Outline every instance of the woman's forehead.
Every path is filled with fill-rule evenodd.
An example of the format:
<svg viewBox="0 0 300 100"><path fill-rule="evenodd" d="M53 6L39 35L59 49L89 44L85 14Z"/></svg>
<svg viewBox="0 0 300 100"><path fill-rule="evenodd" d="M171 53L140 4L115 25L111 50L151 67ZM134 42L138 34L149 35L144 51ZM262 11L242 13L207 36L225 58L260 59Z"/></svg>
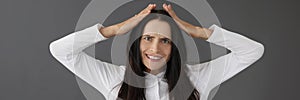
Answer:
<svg viewBox="0 0 300 100"><path fill-rule="evenodd" d="M171 39L171 28L169 24L170 23L168 23L164 21L156 20L152 20L148 22L144 28L143 36L145 34L159 34Z"/></svg>

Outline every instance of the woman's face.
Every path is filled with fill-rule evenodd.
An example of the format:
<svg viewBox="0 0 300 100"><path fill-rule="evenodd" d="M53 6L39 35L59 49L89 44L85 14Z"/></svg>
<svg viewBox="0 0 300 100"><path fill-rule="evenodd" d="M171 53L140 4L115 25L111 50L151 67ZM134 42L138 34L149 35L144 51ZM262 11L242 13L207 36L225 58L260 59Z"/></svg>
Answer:
<svg viewBox="0 0 300 100"><path fill-rule="evenodd" d="M148 68L147 72L154 74L156 74L160 72L164 69L166 64L170 57L171 49L171 30L170 25L166 22L155 19L148 22L145 27L143 33L140 43L140 50L143 64Z"/></svg>

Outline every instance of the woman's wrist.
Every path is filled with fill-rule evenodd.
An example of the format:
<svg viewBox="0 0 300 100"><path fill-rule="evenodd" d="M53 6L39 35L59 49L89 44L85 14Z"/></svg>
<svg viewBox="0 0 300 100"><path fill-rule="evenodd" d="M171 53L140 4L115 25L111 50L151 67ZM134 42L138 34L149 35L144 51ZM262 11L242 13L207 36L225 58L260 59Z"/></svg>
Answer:
<svg viewBox="0 0 300 100"><path fill-rule="evenodd" d="M115 36L117 31L117 27L114 25L106 27L101 27L100 26L99 31L105 38L109 38Z"/></svg>
<svg viewBox="0 0 300 100"><path fill-rule="evenodd" d="M201 27L196 27L197 32L194 38L199 38L205 40L206 40L210 37L213 32L213 30Z"/></svg>

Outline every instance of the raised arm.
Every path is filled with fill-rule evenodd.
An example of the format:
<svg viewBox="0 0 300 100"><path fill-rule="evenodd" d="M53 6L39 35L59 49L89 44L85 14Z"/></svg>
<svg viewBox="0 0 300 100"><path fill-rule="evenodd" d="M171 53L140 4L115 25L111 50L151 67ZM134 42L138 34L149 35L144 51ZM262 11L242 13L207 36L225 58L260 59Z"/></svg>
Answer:
<svg viewBox="0 0 300 100"><path fill-rule="evenodd" d="M258 60L263 54L264 50L264 46L260 43L254 41L248 38L233 32L221 28L216 25L212 25L209 29L197 26L195 26L184 21L179 18L172 9L171 5L164 4L163 7L172 17L181 29L194 38L204 39L211 43L224 47L231 51L231 53L225 55L208 62L200 64L192 65L188 65L190 72L190 78L196 87L198 91L199 91L203 94L208 94L211 89L232 77Z"/></svg>
<svg viewBox="0 0 300 100"><path fill-rule="evenodd" d="M99 24L97 24L83 30L72 33L64 37L52 42L50 45L50 51L54 58L55 58L68 69L83 80L85 81L98 90L104 95L106 96L112 86L122 79L116 76L121 76L124 71L124 67L122 66L118 66L98 60L82 51L84 50L84 49L98 42L107 39L97 30L102 26Z"/></svg>
<svg viewBox="0 0 300 100"><path fill-rule="evenodd" d="M223 82L229 79L240 72L248 67L260 58L261 58L264 52L264 47L262 44L234 32L229 31L225 29L221 28L216 25L213 25L209 28L214 31L213 32L207 41L214 44L221 46L231 51L230 53L220 57L208 62L200 64L192 65L189 66L190 70L192 70L193 78L193 80L197 80L196 83L199 88L203 89L202 91L209 93L211 89L212 89Z"/></svg>
<svg viewBox="0 0 300 100"><path fill-rule="evenodd" d="M108 27L104 27L99 29L100 33L101 32L103 36L108 38L116 35L121 35L126 33L131 30L141 21L148 15L149 15L152 9L155 9L156 5L157 4L149 4L148 7L147 7L144 9L139 13L125 21Z"/></svg>
<svg viewBox="0 0 300 100"><path fill-rule="evenodd" d="M122 81L125 70L125 66L119 66L98 60L82 51L92 45L96 43L107 39L116 35L120 35L126 33L136 26L143 18L149 14L151 10L155 8L155 4L149 4L149 6L133 17L121 23L105 27L100 24L97 24L85 29L70 34L66 36L52 42L49 47L52 55L61 63L68 69L76 75L94 87L102 93L106 97L109 93L111 89Z"/></svg>

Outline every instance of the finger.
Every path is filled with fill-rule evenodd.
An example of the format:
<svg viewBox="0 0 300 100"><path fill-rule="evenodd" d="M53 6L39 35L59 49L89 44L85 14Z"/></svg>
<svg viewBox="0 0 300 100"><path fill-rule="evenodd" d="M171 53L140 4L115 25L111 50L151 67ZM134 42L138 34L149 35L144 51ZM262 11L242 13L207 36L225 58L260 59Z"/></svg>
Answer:
<svg viewBox="0 0 300 100"><path fill-rule="evenodd" d="M171 11L172 9L172 8L170 4L169 3L168 7Z"/></svg>
<svg viewBox="0 0 300 100"><path fill-rule="evenodd" d="M156 4L149 4L146 8L139 13L140 14L149 14L153 8L154 9L156 6Z"/></svg>
<svg viewBox="0 0 300 100"><path fill-rule="evenodd" d="M166 9L167 13L169 11L166 4L164 2L163 7L165 11Z"/></svg>
<svg viewBox="0 0 300 100"><path fill-rule="evenodd" d="M175 18L176 16L176 15L171 6L172 5L163 4L163 8L168 12L171 17Z"/></svg>
<svg viewBox="0 0 300 100"><path fill-rule="evenodd" d="M148 10L152 8L153 4L149 4L144 10Z"/></svg>
<svg viewBox="0 0 300 100"><path fill-rule="evenodd" d="M156 7L156 4L149 4L148 7L147 7L143 10L150 11Z"/></svg>
<svg viewBox="0 0 300 100"><path fill-rule="evenodd" d="M148 4L150 5L146 8L149 10L151 10L155 8L156 6L156 4Z"/></svg>
<svg viewBox="0 0 300 100"><path fill-rule="evenodd" d="M165 9L169 14L173 13L171 11L171 8L170 10L167 4L163 4L164 11Z"/></svg>
<svg viewBox="0 0 300 100"><path fill-rule="evenodd" d="M175 13L172 8L170 4L168 5L167 6L167 7L170 13L174 15L175 15Z"/></svg>

